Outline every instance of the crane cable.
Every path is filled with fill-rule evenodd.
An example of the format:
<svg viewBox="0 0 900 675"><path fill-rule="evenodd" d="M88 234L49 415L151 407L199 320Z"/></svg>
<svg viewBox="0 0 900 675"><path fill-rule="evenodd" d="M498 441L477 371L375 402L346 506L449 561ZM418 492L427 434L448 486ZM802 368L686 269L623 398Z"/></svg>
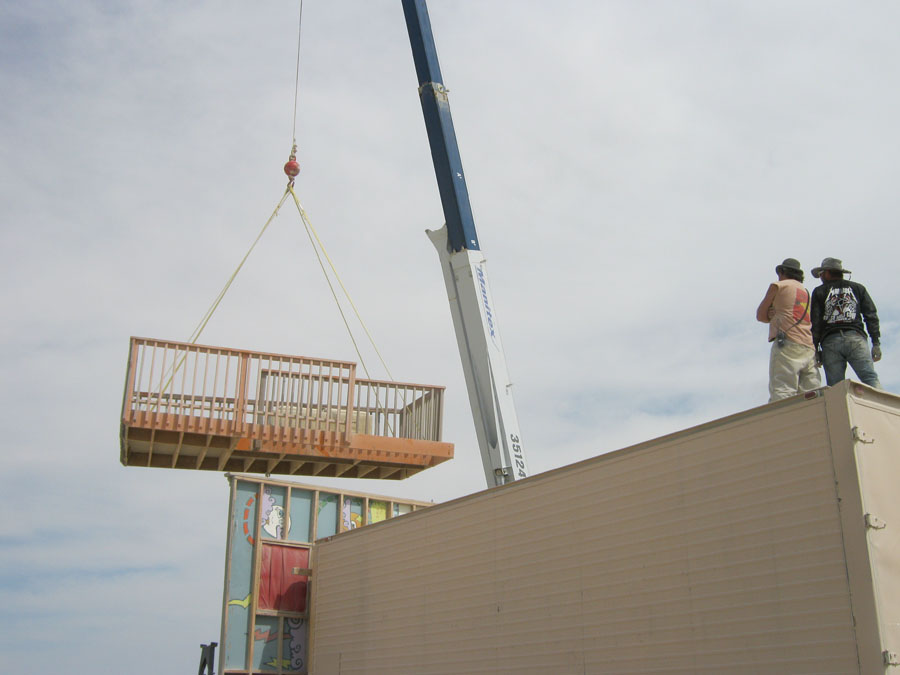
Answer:
<svg viewBox="0 0 900 675"><path fill-rule="evenodd" d="M293 176L288 174L289 179L288 186L274 211L227 282L192 333L188 340L191 344L195 344L200 335L224 297L237 275L260 239L286 200L289 193L293 193ZM292 133L293 145L290 162L294 162L299 172L299 165L296 165L295 159L297 150L296 133L296 126L299 92L300 54L302 27L303 0L299 1L296 62L295 67L295 84Z"/></svg>
<svg viewBox="0 0 900 675"><path fill-rule="evenodd" d="M352 308L357 319L365 332L389 379L394 382L393 376L341 278L333 262L307 214L293 189L294 179L299 172L299 165L296 161L297 148L296 129L299 87L303 0L299 0L298 39L295 80L295 89L292 136L293 141L292 150L289 161L284 167L289 179L287 189L293 198L313 249L349 336L367 378L371 379L370 373L337 294L320 255L320 250L326 259L347 300ZM380 395L376 392L376 407L381 408ZM406 398L405 391L402 396L405 406Z"/></svg>
<svg viewBox="0 0 900 675"><path fill-rule="evenodd" d="M357 342L354 336L330 278L319 254L320 249L325 257L335 277L385 370L390 380L394 381L393 376L343 282L334 264L293 189L295 172L299 172L299 166L296 162L297 144L296 132L300 73L300 59L302 39L302 26L303 0L299 0L296 65L295 70L295 87L292 136L293 143L291 156L285 170L289 178L286 194L290 193L295 203L309 239L347 331L367 378L371 377ZM288 173L288 165L295 162L293 170Z"/></svg>
<svg viewBox="0 0 900 675"><path fill-rule="evenodd" d="M295 73L295 85L292 136L293 144L289 161L285 166L285 172L288 176L288 185L278 204L241 260L188 339L189 344L195 344L247 260L261 238L277 215L290 194L293 198L316 256L360 362L367 377L371 379L369 371L319 252L321 250L353 311L386 372L390 381L395 380L360 313L352 299L322 241L293 189L294 178L299 172L299 165L296 161L297 146L296 129L299 92L300 58L302 27L303 0L299 0L298 33L298 40ZM171 383L174 376L188 356L186 351L179 361L173 364L172 369L162 391L166 390Z"/></svg>
<svg viewBox="0 0 900 675"><path fill-rule="evenodd" d="M298 30L298 37L295 78L295 90L293 116L293 123L292 136L294 148L297 144L296 139L296 128L299 88L300 60L300 54L302 26L303 0L299 0L299 7Z"/></svg>

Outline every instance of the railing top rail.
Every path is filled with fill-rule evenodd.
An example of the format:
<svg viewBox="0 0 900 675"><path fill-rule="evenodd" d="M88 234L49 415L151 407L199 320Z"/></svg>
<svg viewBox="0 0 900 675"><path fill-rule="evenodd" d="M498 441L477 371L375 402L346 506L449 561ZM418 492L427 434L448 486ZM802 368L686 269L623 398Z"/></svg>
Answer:
<svg viewBox="0 0 900 675"><path fill-rule="evenodd" d="M385 380L381 380L362 378L356 378L356 383L364 385L366 384L370 384L388 387L401 387L421 389L440 390L444 390L447 388L442 385L434 385L418 383L413 383Z"/></svg>
<svg viewBox="0 0 900 675"><path fill-rule="evenodd" d="M168 347L176 347L194 351L213 351L235 355L244 355L255 357L272 358L290 360L298 360L317 363L324 363L351 368L356 368L356 362L346 361L327 358L275 353L200 344L161 339L132 336L130 341L134 344L154 345Z"/></svg>
<svg viewBox="0 0 900 675"><path fill-rule="evenodd" d="M299 379L309 378L310 379L316 379L320 377L319 373L306 371L287 371L276 368L260 368L259 373L264 376L276 376L284 378ZM322 376L326 379L339 380L346 382L352 380L352 374L348 372L343 367L343 362L334 362L325 360L320 363L331 365L336 365L341 366L341 371ZM303 357L294 357L298 359Z"/></svg>

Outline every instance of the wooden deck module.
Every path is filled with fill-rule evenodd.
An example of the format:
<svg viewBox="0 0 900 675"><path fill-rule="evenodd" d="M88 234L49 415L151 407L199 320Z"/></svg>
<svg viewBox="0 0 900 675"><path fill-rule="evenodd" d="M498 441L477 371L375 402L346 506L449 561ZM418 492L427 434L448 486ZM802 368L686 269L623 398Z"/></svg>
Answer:
<svg viewBox="0 0 900 675"><path fill-rule="evenodd" d="M443 387L356 378L355 363L257 352L135 337L131 338L121 426L121 462L125 465L254 473L340 477L401 479L453 457L453 444L441 442Z"/></svg>

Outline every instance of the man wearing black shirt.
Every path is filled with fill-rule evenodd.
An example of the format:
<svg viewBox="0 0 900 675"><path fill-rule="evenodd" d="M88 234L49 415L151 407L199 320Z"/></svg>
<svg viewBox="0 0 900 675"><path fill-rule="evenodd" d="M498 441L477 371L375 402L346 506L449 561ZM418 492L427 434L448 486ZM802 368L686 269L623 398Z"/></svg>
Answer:
<svg viewBox="0 0 900 675"><path fill-rule="evenodd" d="M812 276L822 279L822 284L813 290L810 310L813 341L824 368L827 384L831 386L843 380L848 362L862 382L876 388L881 388L873 363L881 360L880 333L879 322L875 305L864 286L843 277L851 272L843 268L841 259L825 258L820 266L811 270ZM867 337L872 338L872 348L870 353Z"/></svg>

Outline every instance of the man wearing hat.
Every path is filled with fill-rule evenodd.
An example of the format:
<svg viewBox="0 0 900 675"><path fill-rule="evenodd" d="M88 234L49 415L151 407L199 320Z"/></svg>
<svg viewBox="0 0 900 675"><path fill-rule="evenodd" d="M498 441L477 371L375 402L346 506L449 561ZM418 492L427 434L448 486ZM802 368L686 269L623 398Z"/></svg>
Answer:
<svg viewBox="0 0 900 675"><path fill-rule="evenodd" d="M813 276L822 280L822 284L813 290L811 310L813 341L825 372L827 384L832 385L844 380L848 362L861 382L876 388L881 386L873 364L881 359L880 330L876 307L865 287L859 283L843 279L852 272L843 268L841 259L826 257L819 266L810 270ZM869 350L867 337L871 337L873 347Z"/></svg>
<svg viewBox="0 0 900 675"><path fill-rule="evenodd" d="M820 387L821 379L816 366L809 311L810 295L802 284L804 276L799 261L793 258L788 258L774 268L779 280L770 285L764 298L757 309L757 320L769 324L769 340L772 344L769 369L769 403Z"/></svg>

